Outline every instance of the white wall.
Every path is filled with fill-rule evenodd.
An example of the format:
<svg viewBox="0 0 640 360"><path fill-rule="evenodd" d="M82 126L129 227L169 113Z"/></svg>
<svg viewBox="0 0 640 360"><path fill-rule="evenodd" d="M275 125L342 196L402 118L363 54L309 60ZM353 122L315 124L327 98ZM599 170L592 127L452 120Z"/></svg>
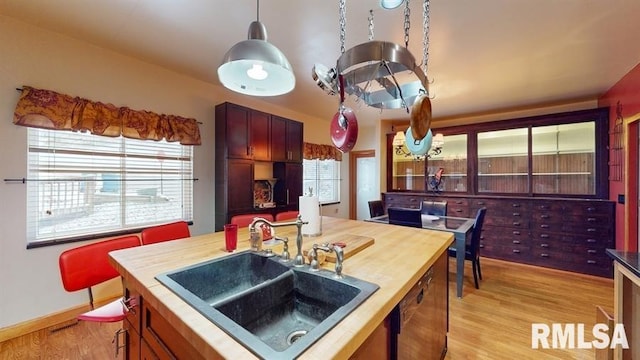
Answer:
<svg viewBox="0 0 640 360"><path fill-rule="evenodd" d="M195 235L214 231L214 106L220 102L229 101L304 122L304 140L310 142L330 144L328 121L299 114L250 97L231 93L220 87L171 72L159 67L5 17L0 17L0 179L25 177L26 173L26 128L13 125L12 120L19 93L15 89L24 85L53 90L58 92L136 109L196 118L201 124L202 145L195 148L194 162L194 176L199 179L194 185L194 224L190 231ZM61 251L80 245L76 243L26 250L26 187L19 183L7 183L3 181L0 185L0 296L0 329L88 303L86 292L66 293L61 284L57 261ZM325 209L328 215L348 217L348 199L345 194L342 203ZM342 171L344 178L348 180L348 167Z"/></svg>

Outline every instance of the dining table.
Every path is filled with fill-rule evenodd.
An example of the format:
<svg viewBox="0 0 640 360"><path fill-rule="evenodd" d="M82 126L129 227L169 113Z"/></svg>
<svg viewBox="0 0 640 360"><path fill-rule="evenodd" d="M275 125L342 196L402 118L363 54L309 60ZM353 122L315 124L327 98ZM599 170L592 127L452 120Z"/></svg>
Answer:
<svg viewBox="0 0 640 360"><path fill-rule="evenodd" d="M458 298L462 298L462 294L464 275L465 249L467 238L471 235L475 222L475 218L469 218L445 216L438 216L423 214L421 216L422 224L422 228L432 230L453 232L455 241L454 244L456 251L456 294ZM364 220L367 221L389 224L389 219L387 214Z"/></svg>

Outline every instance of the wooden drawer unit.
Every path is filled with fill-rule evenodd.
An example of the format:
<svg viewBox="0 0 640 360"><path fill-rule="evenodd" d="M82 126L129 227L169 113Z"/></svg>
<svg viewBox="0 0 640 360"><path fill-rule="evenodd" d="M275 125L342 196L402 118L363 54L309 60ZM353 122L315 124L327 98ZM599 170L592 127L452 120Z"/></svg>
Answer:
<svg viewBox="0 0 640 360"><path fill-rule="evenodd" d="M438 198L433 201L447 201L447 215L457 217L470 217L469 206L469 200L465 198Z"/></svg>
<svg viewBox="0 0 640 360"><path fill-rule="evenodd" d="M385 208L392 207L397 207L417 209L421 208L421 202L428 199L427 196L417 194L409 193L404 194L402 193L386 193L382 195ZM430 197L429 200L433 200Z"/></svg>

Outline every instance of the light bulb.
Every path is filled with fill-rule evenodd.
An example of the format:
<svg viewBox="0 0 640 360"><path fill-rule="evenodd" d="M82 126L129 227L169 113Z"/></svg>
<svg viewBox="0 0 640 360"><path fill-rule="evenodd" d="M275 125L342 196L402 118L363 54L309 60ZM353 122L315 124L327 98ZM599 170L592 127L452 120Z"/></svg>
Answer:
<svg viewBox="0 0 640 360"><path fill-rule="evenodd" d="M248 69L247 71L247 75L251 78L257 80L263 80L267 78L268 77L268 73L264 70L261 64L253 64L252 68Z"/></svg>

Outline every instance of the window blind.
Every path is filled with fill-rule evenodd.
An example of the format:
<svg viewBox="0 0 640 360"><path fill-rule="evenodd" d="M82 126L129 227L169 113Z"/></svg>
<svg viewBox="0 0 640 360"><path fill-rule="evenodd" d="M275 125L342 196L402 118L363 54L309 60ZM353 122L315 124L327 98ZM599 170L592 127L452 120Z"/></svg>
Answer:
<svg viewBox="0 0 640 360"><path fill-rule="evenodd" d="M28 128L27 239L30 244L55 242L72 239L120 232L178 220L192 221L193 175L193 148L175 142L139 140L120 137L116 138L92 135L87 133Z"/></svg>

